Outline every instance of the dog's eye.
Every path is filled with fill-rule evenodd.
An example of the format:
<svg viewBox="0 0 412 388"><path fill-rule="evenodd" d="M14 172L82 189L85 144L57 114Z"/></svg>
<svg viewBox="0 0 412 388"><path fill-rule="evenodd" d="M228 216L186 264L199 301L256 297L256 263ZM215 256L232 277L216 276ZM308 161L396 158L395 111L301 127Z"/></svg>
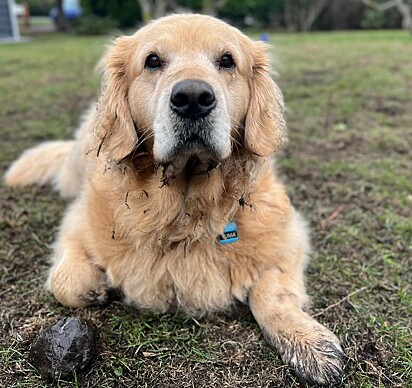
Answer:
<svg viewBox="0 0 412 388"><path fill-rule="evenodd" d="M155 54L150 54L146 59L145 64L145 68L146 68L150 70L154 70L162 67L162 62L159 57Z"/></svg>
<svg viewBox="0 0 412 388"><path fill-rule="evenodd" d="M231 69L235 67L235 64L233 58L230 54L224 54L220 59L219 63L219 67L225 69Z"/></svg>

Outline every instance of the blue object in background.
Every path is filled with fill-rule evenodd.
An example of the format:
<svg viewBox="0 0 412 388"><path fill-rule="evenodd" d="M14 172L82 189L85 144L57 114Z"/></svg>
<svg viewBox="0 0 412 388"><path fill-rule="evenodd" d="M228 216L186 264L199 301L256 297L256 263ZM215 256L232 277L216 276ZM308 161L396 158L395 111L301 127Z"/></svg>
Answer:
<svg viewBox="0 0 412 388"><path fill-rule="evenodd" d="M62 6L64 15L67 21L68 20L74 20L79 18L82 14L82 10L79 3L79 0L63 0L63 2ZM53 7L50 11L49 15L53 20L56 24L57 22L58 13L58 9L57 7Z"/></svg>
<svg viewBox="0 0 412 388"><path fill-rule="evenodd" d="M269 34L265 33L264 33L262 34L261 34L259 39L261 40L259 41L265 42L267 42L265 43L269 42Z"/></svg>

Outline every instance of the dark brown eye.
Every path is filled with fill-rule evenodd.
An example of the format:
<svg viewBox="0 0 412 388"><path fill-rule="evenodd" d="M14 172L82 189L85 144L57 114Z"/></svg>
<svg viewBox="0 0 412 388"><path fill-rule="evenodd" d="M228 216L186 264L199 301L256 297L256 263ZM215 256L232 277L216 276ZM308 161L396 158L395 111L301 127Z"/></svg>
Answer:
<svg viewBox="0 0 412 388"><path fill-rule="evenodd" d="M150 70L154 70L162 67L162 63L159 57L155 54L150 54L146 59L145 64L145 68L146 68Z"/></svg>
<svg viewBox="0 0 412 388"><path fill-rule="evenodd" d="M230 54L224 54L221 58L219 62L219 67L225 69L231 69L235 67L235 64L233 58Z"/></svg>

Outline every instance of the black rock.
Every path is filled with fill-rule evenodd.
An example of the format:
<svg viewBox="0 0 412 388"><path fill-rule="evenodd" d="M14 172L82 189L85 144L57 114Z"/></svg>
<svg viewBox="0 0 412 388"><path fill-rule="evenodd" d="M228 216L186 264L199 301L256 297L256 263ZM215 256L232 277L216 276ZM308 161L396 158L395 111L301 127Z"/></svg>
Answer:
<svg viewBox="0 0 412 388"><path fill-rule="evenodd" d="M52 326L41 331L32 344L29 355L29 359L32 365L36 367L44 378L51 380L69 376L74 370L78 371L86 367L90 360L97 355L97 328L91 322L73 317L60 320Z"/></svg>

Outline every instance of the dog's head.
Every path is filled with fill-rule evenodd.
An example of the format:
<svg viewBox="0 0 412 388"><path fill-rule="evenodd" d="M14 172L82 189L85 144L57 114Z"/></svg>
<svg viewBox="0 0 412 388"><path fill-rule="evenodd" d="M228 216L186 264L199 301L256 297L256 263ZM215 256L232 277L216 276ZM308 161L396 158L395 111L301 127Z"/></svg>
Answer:
<svg viewBox="0 0 412 388"><path fill-rule="evenodd" d="M285 129L283 100L280 90L271 78L264 44L252 41L236 29L212 17L197 15L174 15L157 20L139 30L133 36L118 38L105 60L105 82L99 103L95 132L111 160L120 160L127 156L143 142L152 154L155 161L166 166L175 174L183 170L190 159L195 159L205 165L213 165L227 158L231 153L233 147L243 147L260 156L270 156L282 141Z"/></svg>

